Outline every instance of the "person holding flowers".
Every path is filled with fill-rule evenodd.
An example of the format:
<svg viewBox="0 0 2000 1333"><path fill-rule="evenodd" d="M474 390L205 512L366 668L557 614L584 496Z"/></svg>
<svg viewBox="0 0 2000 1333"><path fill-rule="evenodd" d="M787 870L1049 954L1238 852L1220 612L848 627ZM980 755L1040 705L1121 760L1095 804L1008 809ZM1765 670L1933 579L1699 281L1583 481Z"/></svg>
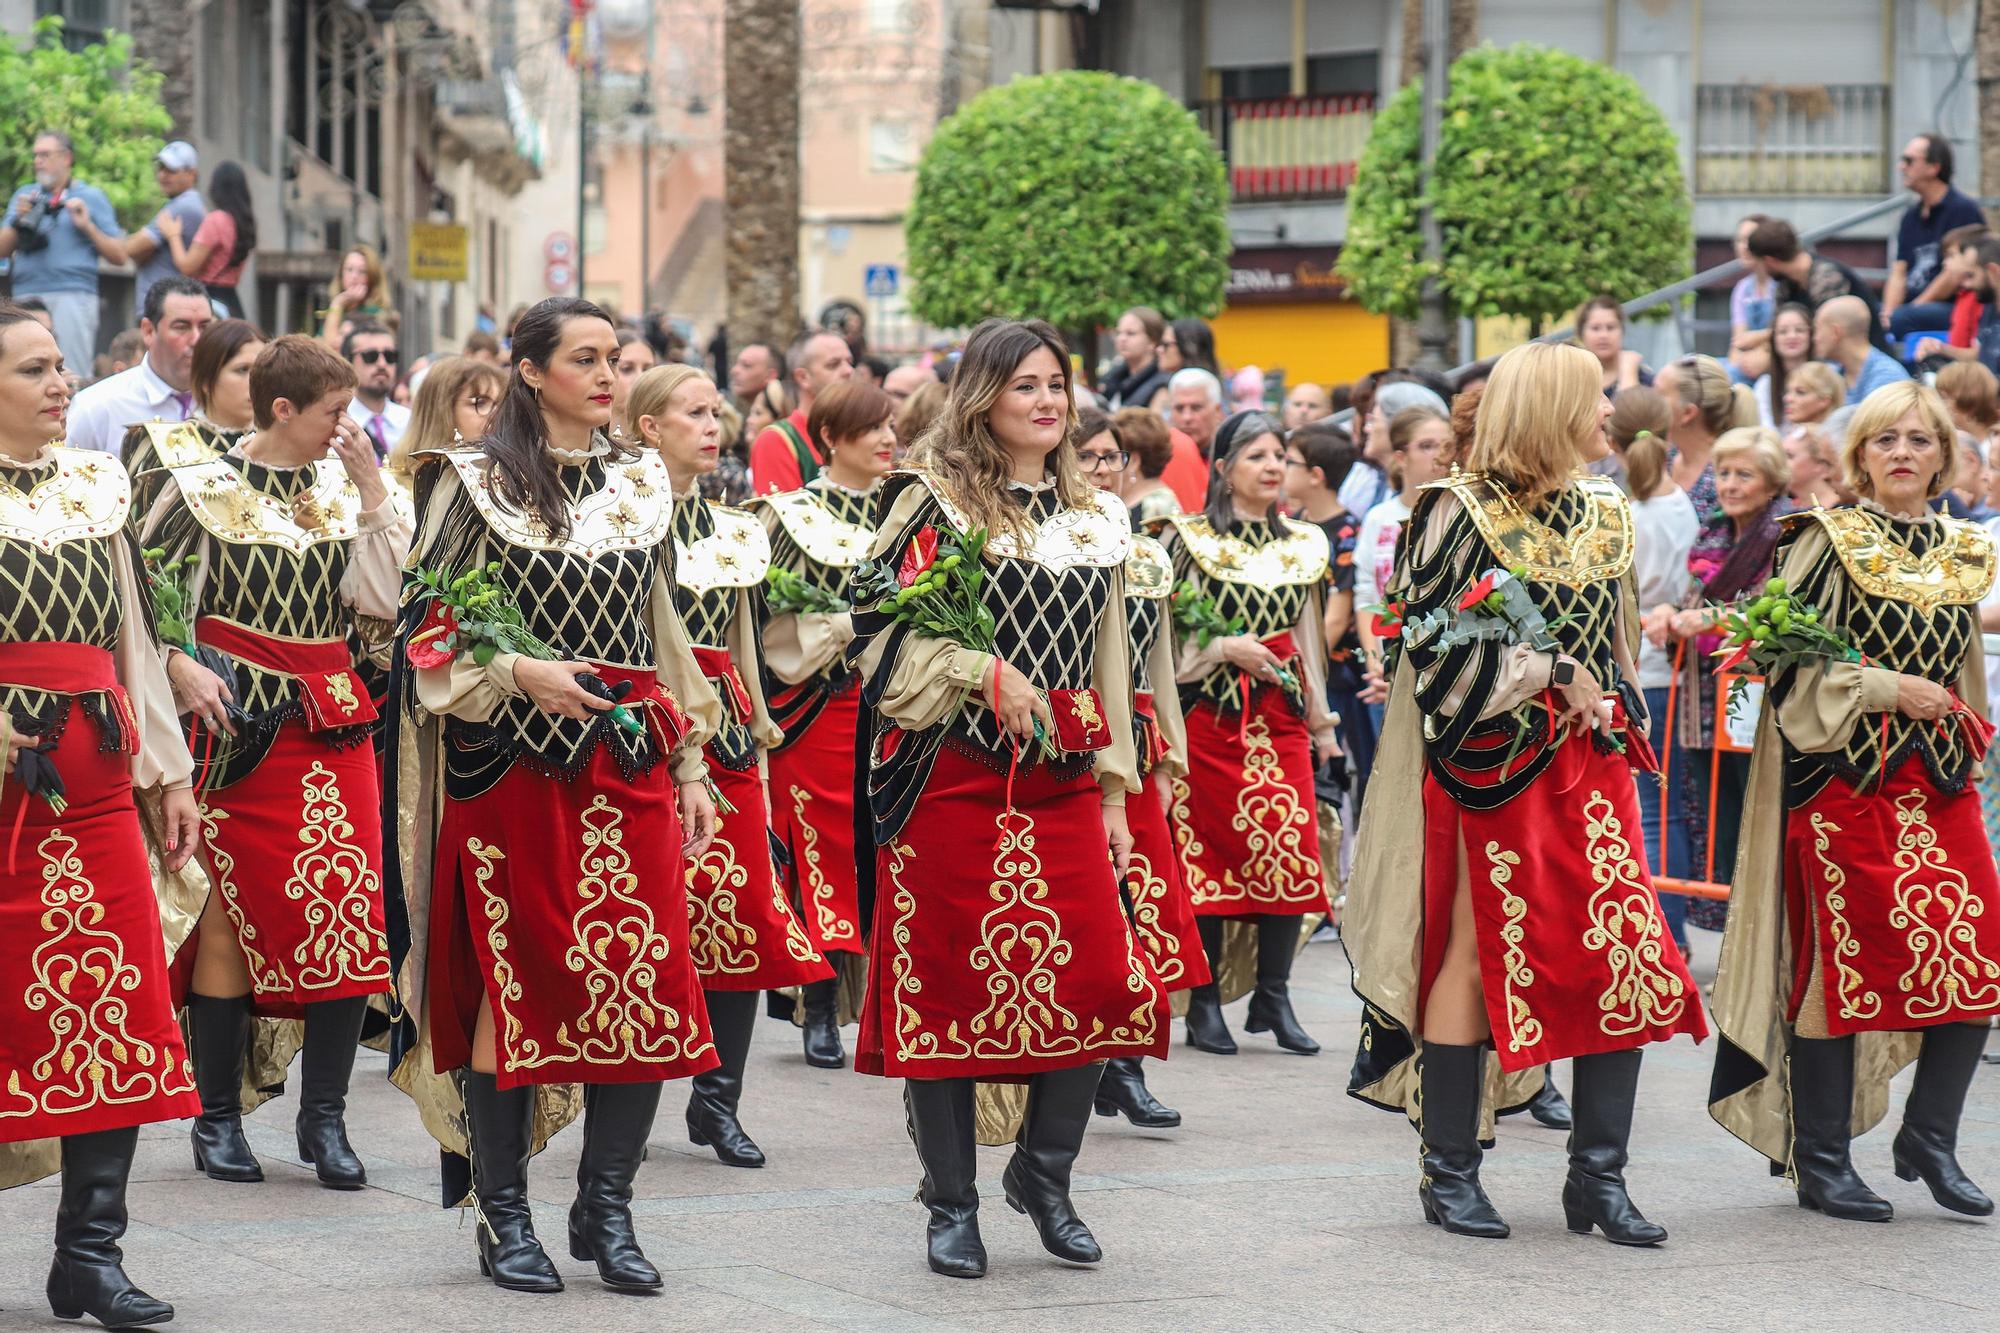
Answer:
<svg viewBox="0 0 2000 1333"><path fill-rule="evenodd" d="M1551 1060L1573 1057L1572 1130L1562 1208L1571 1231L1600 1229L1617 1244L1655 1245L1667 1236L1632 1205L1623 1176L1643 1044L1706 1031L1695 986L1667 931L1640 846L1634 771L1654 769L1622 603L1634 549L1630 505L1615 483L1580 470L1603 451L1601 432L1611 409L1596 360L1578 348L1532 343L1503 355L1485 389L1466 470L1426 488L1411 518L1390 590L1406 607L1386 729L1362 819L1344 932L1365 1017L1349 1093L1416 1121L1423 1145L1419 1198L1426 1220L1457 1234L1504 1238L1509 1228L1480 1186L1481 1142L1494 1114L1527 1103ZM1488 1104L1485 1050L1499 1059L1498 1099Z"/></svg>
<svg viewBox="0 0 2000 1333"><path fill-rule="evenodd" d="M771 554L763 654L770 680L769 711L784 736L769 752L772 829L789 865L791 896L813 944L847 979L810 981L801 991L805 1060L817 1068L841 1068L847 1061L841 1038L841 994L856 994L864 965L864 924L857 893L853 774L859 681L843 653L853 637L846 591L851 569L867 554L874 537L879 484L896 460L895 401L877 386L856 380L838 382L814 398L807 425L826 452L826 466L804 487L751 502L769 534Z"/></svg>
<svg viewBox="0 0 2000 1333"><path fill-rule="evenodd" d="M867 560L853 571L855 660L863 681L860 737L870 846L861 866L873 900L871 955L856 1069L903 1080L909 1121L922 1167L930 1267L946 1276L981 1277L986 1269L974 1176L975 1080L1027 1083L1026 1113L1001 1184L1009 1205L1032 1218L1046 1250L1072 1263L1098 1262L1102 1250L1071 1204L1070 1181L1106 1060L1164 1054L1168 1021L1164 988L1120 901L1133 847L1125 805L1142 791L1137 762L1124 574L1131 547L1129 512L1115 495L1093 489L1078 467L1068 349L1047 323L987 319L968 338L946 408L884 491L884 518Z"/></svg>
<svg viewBox="0 0 2000 1333"><path fill-rule="evenodd" d="M1890 1221L1894 1207L1865 1184L1851 1164L1850 1137L1884 1118L1890 1079L1914 1059L1917 1067L1891 1153L1898 1178L1923 1182L1944 1209L1986 1217L1995 1204L1960 1168L1954 1151L1963 1104L2000 1001L2000 881L1972 782L1991 742L1977 606L1995 578L1994 540L1983 527L1934 514L1931 502L1950 486L1958 453L1949 411L1934 389L1905 381L1873 391L1852 416L1842 464L1859 505L1785 516L1778 546L1779 576L1729 616L1722 669L1764 675L1769 703L1760 716L1714 1002L1722 1035L1711 1090L1711 1114L1793 1179L1801 1206L1847 1220Z"/></svg>
<svg viewBox="0 0 2000 1333"><path fill-rule="evenodd" d="M1252 1033L1270 1031L1281 1048L1308 1056L1320 1049L1294 1015L1287 986L1304 919L1331 910L1314 805L1314 768L1337 752L1336 721L1327 709L1324 682L1323 599L1331 548L1324 529L1277 513L1287 471L1282 431L1276 421L1261 412L1242 412L1223 422L1212 444L1206 508L1198 514L1172 516L1161 533L1178 578L1172 610L1179 647L1176 679L1186 720L1188 773L1174 784L1182 859L1210 971L1221 975L1225 922L1238 921L1255 929L1255 985L1245 1026ZM1191 989L1186 1023L1188 1043L1210 1053L1232 1055L1238 1050L1222 1014L1219 980Z"/></svg>
<svg viewBox="0 0 2000 1333"><path fill-rule="evenodd" d="M405 720L389 765L403 838L396 864L404 921L398 992L410 1021L395 1043L398 1081L435 1105L428 1076L453 1075L465 1110L431 1126L455 1150L460 1124L468 1134L480 1270L503 1289L554 1292L564 1285L533 1232L525 1174L530 1151L573 1110L567 1085L583 1084L584 1135L576 1198L568 1213L569 1251L615 1292L651 1292L662 1284L635 1238L630 1198L665 1080L709 1072L719 1064L691 942L686 866L706 853L717 823L703 747L722 719L722 706L689 649L673 597L672 476L660 456L609 439L618 340L609 316L588 301L552 297L527 310L515 328L508 385L485 438L418 472L419 539L407 591L393 694Z"/></svg>
<svg viewBox="0 0 2000 1333"><path fill-rule="evenodd" d="M626 409L632 439L657 453L672 478L675 602L697 663L723 705L722 720L706 747L711 775L726 801L713 842L687 865L692 944L721 1065L692 1079L686 1121L691 1142L713 1147L721 1161L739 1167L761 1167L766 1159L737 1120L759 989L811 984L831 977L832 969L814 946L774 874L768 839L769 806L764 773L767 752L781 737L764 699L758 628L761 595L771 557L768 536L753 515L704 499L696 483L718 465L721 433L717 387L699 368L671 363L648 370L632 386Z"/></svg>

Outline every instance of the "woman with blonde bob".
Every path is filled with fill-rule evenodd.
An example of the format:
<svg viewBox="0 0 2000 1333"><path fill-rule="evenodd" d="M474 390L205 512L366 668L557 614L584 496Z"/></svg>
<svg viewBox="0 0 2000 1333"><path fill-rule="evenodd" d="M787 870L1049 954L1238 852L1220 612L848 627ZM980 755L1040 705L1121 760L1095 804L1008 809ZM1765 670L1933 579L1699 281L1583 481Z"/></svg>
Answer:
<svg viewBox="0 0 2000 1333"><path fill-rule="evenodd" d="M1944 401L1932 388L1905 381L1873 391L1854 413L1841 459L1859 504L1786 516L1778 563L1790 595L1857 652L1856 659L1817 657L1771 671L1758 734L1714 1004L1723 1036L1711 1089L1711 1114L1795 1180L1800 1205L1844 1220L1890 1221L1894 1207L1860 1180L1850 1158L1851 1135L1884 1117L1890 1078L1914 1059L1917 1067L1891 1157L1900 1180L1922 1180L1941 1207L1974 1217L1993 1214L1995 1204L1960 1169L1954 1149L1965 1097L2000 1002L2000 882L1972 779L1990 740L1977 605L1994 581L1994 541L1982 526L1934 514L1930 503L1952 483L1955 432Z"/></svg>
<svg viewBox="0 0 2000 1333"><path fill-rule="evenodd" d="M1125 801L1146 798L1139 780L1124 590L1131 525L1121 500L1091 487L1078 466L1067 346L1047 323L988 319L970 334L943 413L883 491L883 519L869 558L853 575L855 655L862 673L865 812L874 845L858 857L873 883L875 964L869 969L856 1069L904 1080L909 1123L923 1167L930 1267L950 1277L984 1276L974 1165L975 1080L1028 1083L1026 1113L1001 1184L1010 1206L1032 1218L1045 1249L1071 1263L1096 1263L1102 1251L1071 1205L1069 1183L1106 1059L1164 1055L1168 1020L1164 991L1119 902L1132 846ZM978 598L994 624L989 643L897 609L900 590L928 577L953 578L963 535L987 533Z"/></svg>
<svg viewBox="0 0 2000 1333"><path fill-rule="evenodd" d="M1706 1031L1693 983L1668 934L1645 863L1632 770L1653 768L1620 599L1633 556L1629 502L1614 483L1579 470L1603 449L1601 431L1610 412L1596 359L1576 347L1529 344L1502 357L1484 391L1467 470L1423 490L1387 595L1403 603L1404 624L1386 726L1362 817L1345 934L1366 1008L1351 1094L1418 1120L1424 1151L1419 1197L1427 1220L1457 1234L1501 1238L1509 1231L1478 1181L1485 1116L1527 1102L1547 1061L1574 1058L1573 1126L1562 1203L1568 1227L1630 1245L1657 1245L1667 1234L1635 1209L1622 1179L1643 1044ZM1481 607L1496 592L1521 616L1531 605L1546 627L1527 641ZM1488 1044L1501 1065L1496 1106L1482 1106Z"/></svg>

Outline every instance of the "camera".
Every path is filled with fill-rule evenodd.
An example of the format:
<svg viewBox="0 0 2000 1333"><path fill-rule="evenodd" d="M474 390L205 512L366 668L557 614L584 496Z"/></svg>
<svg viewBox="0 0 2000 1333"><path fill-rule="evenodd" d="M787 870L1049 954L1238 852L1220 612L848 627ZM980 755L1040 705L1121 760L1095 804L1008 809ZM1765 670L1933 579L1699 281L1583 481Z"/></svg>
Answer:
<svg viewBox="0 0 2000 1333"><path fill-rule="evenodd" d="M38 188L32 197L29 208L9 219L17 233L17 250L24 252L38 251L48 246L53 226L52 219L57 210L57 205L49 192Z"/></svg>

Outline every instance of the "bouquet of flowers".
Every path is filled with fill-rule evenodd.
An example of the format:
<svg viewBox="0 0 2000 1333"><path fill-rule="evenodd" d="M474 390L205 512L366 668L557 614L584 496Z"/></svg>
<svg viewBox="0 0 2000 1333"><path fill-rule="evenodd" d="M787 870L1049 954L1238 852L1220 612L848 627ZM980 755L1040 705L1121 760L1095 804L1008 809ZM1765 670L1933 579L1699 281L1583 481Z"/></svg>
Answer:
<svg viewBox="0 0 2000 1333"><path fill-rule="evenodd" d="M1183 580L1175 585L1171 595L1174 625L1181 632L1193 638L1198 649L1207 649L1216 638L1240 636L1248 633L1246 624L1240 617L1226 618L1222 616L1213 599L1199 591L1191 581ZM1279 666L1276 678L1282 689L1295 692L1298 688L1296 677L1288 669Z"/></svg>
<svg viewBox="0 0 2000 1333"><path fill-rule="evenodd" d="M1489 568L1466 589L1452 608L1440 607L1403 626L1399 616L1399 630L1423 636L1435 636L1435 647L1445 650L1474 640L1492 640L1508 646L1526 645L1539 651L1558 652L1562 647L1552 631L1568 621L1567 615L1547 620L1528 591L1524 565L1509 569ZM1520 704L1512 714L1519 725L1502 765L1503 772L1509 769L1532 722L1536 705L1533 700ZM1622 752L1622 744L1613 745Z"/></svg>
<svg viewBox="0 0 2000 1333"><path fill-rule="evenodd" d="M1774 577L1764 585L1762 592L1711 608L1720 613L1724 642L1714 655L1721 659L1714 669L1717 675L1731 672L1746 662L1763 675L1814 659L1860 662L1863 656L1840 636L1822 624L1819 610L1792 594L1784 578ZM1726 709L1733 718L1750 682L1742 674L1732 678Z"/></svg>
<svg viewBox="0 0 2000 1333"><path fill-rule="evenodd" d="M235 670L228 657L215 648L196 644L188 618L193 602L187 583L188 571L196 562L197 556L190 552L169 560L163 547L152 547L140 552L160 641L179 650L224 681L233 680ZM197 790L203 789L216 746L216 734L211 726L204 735L199 750L202 762L194 784ZM249 725L251 718L233 699L224 698L221 706L230 724L239 728ZM196 723L191 720L188 740L191 752L196 750Z"/></svg>
<svg viewBox="0 0 2000 1333"><path fill-rule="evenodd" d="M814 587L796 572L773 565L769 568L766 578L766 600L769 610L778 614L797 614L806 613L833 614L849 610L847 604L831 594Z"/></svg>

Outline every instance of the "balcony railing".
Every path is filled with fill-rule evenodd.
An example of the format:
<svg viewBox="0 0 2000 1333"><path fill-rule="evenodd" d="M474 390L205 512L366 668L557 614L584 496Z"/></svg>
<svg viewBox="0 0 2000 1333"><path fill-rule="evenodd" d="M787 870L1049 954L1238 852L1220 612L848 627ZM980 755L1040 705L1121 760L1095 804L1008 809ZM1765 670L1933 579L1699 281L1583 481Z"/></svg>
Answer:
<svg viewBox="0 0 2000 1333"><path fill-rule="evenodd" d="M1699 85L1696 91L1695 190L1700 195L1879 195L1891 188L1888 137L1891 92L1886 84L1780 85Z"/></svg>
<svg viewBox="0 0 2000 1333"><path fill-rule="evenodd" d="M1354 179L1356 163L1369 136L1376 106L1373 93L1227 100L1204 104L1199 108L1228 165L1233 196L1238 200L1275 200L1337 197L1344 194Z"/></svg>

